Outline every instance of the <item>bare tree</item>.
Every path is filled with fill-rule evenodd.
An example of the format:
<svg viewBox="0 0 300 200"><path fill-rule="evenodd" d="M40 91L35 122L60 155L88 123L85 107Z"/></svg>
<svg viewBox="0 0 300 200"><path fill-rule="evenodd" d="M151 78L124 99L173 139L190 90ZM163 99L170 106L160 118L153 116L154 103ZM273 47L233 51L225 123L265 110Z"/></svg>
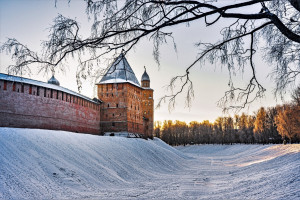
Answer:
<svg viewBox="0 0 300 200"><path fill-rule="evenodd" d="M300 106L300 86L298 86L292 93L291 95L293 103L296 105Z"/></svg>
<svg viewBox="0 0 300 200"><path fill-rule="evenodd" d="M124 1L110 0L85 0L87 16L94 19L90 36L84 39L79 35L80 25L76 20L59 15L55 18L48 40L43 42L43 52L39 54L29 49L15 39L10 39L1 46L1 50L11 52L12 59L16 61L15 65L9 66L10 71L17 72L30 70L30 65L38 63L43 70L54 71L64 67L64 62L71 57L79 58L80 66L77 71L78 84L80 79L91 74L93 65L106 54L114 53L115 57L123 49L125 54L133 48L143 38L147 38L153 41L153 57L159 65L160 57L160 46L170 38L173 42L172 32L166 31L180 24L188 24L194 21L210 26L223 26L220 34L222 39L213 43L198 41L199 55L193 62L186 65L185 73L172 78L169 85L170 92L160 99L158 106L163 102L168 101L171 109L175 104L176 97L186 90L186 102L189 107L193 95L193 83L190 77L190 71L198 63L203 63L207 60L213 63L219 63L227 68L230 72L229 83L229 89L219 101L219 105L225 108L242 108L264 95L265 89L256 77L260 67L255 65L253 57L259 48L258 42L264 39L264 58L274 65L272 76L276 79L276 92L280 94L289 84L294 82L300 73L299 37L300 27L300 5L298 0L247 0L243 1L173 0L128 0ZM244 71L247 66L253 72L246 87L236 87L233 82L232 77L238 69ZM83 55L89 53L90 58L83 60ZM222 24L217 23L223 18ZM174 49L176 45L174 41Z"/></svg>

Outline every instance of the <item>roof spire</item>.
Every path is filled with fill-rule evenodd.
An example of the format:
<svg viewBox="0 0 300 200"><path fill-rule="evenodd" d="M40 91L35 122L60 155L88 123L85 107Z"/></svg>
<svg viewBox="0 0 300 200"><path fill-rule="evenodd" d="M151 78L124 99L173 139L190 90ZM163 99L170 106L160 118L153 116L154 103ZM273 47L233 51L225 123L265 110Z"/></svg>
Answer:
<svg viewBox="0 0 300 200"><path fill-rule="evenodd" d="M150 81L149 75L148 75L146 71L146 67L144 66L145 71L144 72L142 76L141 81Z"/></svg>
<svg viewBox="0 0 300 200"><path fill-rule="evenodd" d="M140 84L137 79L133 71L125 57L123 53L126 50L122 50L122 53L116 58L107 71L100 81L99 84L112 83L116 83L129 82L140 87Z"/></svg>
<svg viewBox="0 0 300 200"><path fill-rule="evenodd" d="M60 84L58 80L54 77L54 73L52 76L48 81L48 83L52 84L57 85L59 86Z"/></svg>

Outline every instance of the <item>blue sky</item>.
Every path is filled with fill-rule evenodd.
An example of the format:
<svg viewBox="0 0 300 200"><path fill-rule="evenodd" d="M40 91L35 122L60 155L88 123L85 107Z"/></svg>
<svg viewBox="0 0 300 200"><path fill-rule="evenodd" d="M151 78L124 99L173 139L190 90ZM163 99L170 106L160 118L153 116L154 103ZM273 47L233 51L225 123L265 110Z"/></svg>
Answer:
<svg viewBox="0 0 300 200"><path fill-rule="evenodd" d="M40 42L47 39L48 32L48 28L52 23L53 18L59 13L68 17L75 18L81 22L82 35L87 36L90 29L90 24L87 20L83 1L77 0L73 0L70 5L65 1L58 1L57 8L52 0L0 0L0 42L3 43L9 38L15 38L26 45L33 50L41 51ZM151 80L151 86L154 90L155 102L166 93L165 87L169 82L172 77L184 73L185 67L192 63L199 53L193 44L200 41L213 42L218 38L219 24L210 28L203 27L201 23L197 22L188 27L181 25L172 29L175 39L177 45L178 53L175 52L171 41L166 45L162 46L161 51L161 65L159 68L154 61L152 54L152 44L146 38L139 43L134 50L127 54L127 58L139 81L144 70L143 66L147 66L147 71ZM198 65L192 71L192 76L195 92L195 97L190 108L186 108L184 98L184 94L178 98L175 109L170 114L167 103L155 112L155 120L162 120L166 119L186 121L189 122L194 120L199 121L208 120L213 121L219 116L224 116L221 108L217 107L217 102L228 88L227 86L229 78L227 69L221 68L218 64L212 65L206 64L202 66ZM261 106L274 106L283 102L280 100L276 101L272 92L275 86L271 79L266 77L272 68L257 56L256 58L256 66L258 66L258 78L267 90L266 97L256 102L243 111L247 113L251 114ZM77 90L75 77L76 65L71 59L65 65L67 70L63 73L59 73L56 75L62 86L66 87L75 91ZM87 80L81 93L92 98L94 94L94 85L91 80ZM0 56L0 72L7 73L6 67L11 63L10 57L2 53ZM234 79L239 86L244 86L247 82L249 78L247 69L244 74L238 73ZM31 78L43 81L47 81L51 75L37 74L34 69ZM290 100L287 93L286 101Z"/></svg>

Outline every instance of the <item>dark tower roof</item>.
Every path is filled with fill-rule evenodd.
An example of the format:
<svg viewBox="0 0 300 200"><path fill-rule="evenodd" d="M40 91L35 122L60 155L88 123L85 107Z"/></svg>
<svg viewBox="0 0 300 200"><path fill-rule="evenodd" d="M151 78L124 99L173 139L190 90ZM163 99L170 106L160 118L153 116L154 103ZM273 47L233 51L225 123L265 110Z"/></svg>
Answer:
<svg viewBox="0 0 300 200"><path fill-rule="evenodd" d="M141 81L150 81L149 75L148 75L146 71L146 66L145 68L144 66L145 70L142 76Z"/></svg>
<svg viewBox="0 0 300 200"><path fill-rule="evenodd" d="M140 84L135 75L133 71L125 57L123 53L122 52L109 68L105 75L104 75L99 83L99 84L112 83L120 83L127 82L131 83L140 87Z"/></svg>
<svg viewBox="0 0 300 200"><path fill-rule="evenodd" d="M49 84L59 85L57 86L61 85L60 84L58 80L54 77L54 75L52 75L52 76L48 81Z"/></svg>

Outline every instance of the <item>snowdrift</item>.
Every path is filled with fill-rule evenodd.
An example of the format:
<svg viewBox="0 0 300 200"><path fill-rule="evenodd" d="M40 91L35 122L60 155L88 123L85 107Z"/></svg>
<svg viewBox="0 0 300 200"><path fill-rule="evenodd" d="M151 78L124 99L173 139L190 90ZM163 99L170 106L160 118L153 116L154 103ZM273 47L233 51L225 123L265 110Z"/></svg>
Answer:
<svg viewBox="0 0 300 200"><path fill-rule="evenodd" d="M89 194L96 194L99 189L111 188L134 187L135 181L146 181L156 176L167 173L171 173L182 168L184 157L182 153L167 145L159 139L150 140L136 139L131 139L119 137L106 137L60 131L32 129L0 128L0 199L60 199L80 197L92 198Z"/></svg>

